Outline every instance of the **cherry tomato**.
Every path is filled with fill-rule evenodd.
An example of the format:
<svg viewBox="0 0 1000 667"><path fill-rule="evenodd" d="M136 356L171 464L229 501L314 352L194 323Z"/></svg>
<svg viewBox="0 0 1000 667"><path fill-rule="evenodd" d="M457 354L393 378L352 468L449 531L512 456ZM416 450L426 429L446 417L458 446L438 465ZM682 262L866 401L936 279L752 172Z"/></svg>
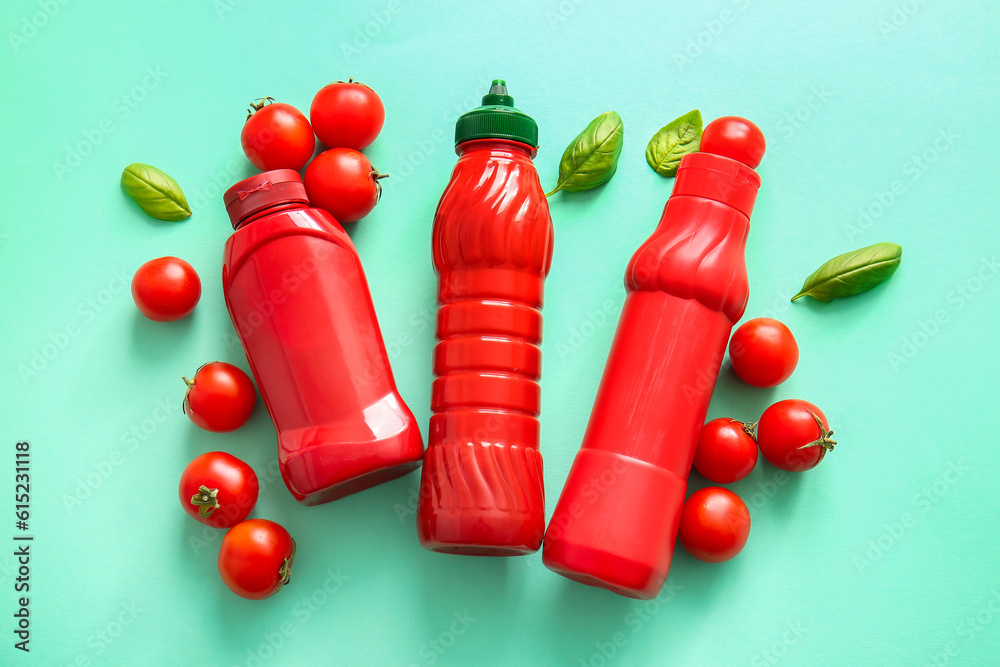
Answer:
<svg viewBox="0 0 1000 667"><path fill-rule="evenodd" d="M788 399L776 403L767 408L761 416L757 429L757 439L760 450L767 461L779 468L789 471L798 472L808 470L816 466L836 443L831 437L833 433L824 414L812 403L797 399Z"/></svg>
<svg viewBox="0 0 1000 667"><path fill-rule="evenodd" d="M733 492L720 487L706 487L693 493L684 504L681 515L679 533L680 542L692 556L706 562L721 562L731 559L741 551L747 540L750 528L750 514L744 502Z"/></svg>
<svg viewBox="0 0 1000 667"><path fill-rule="evenodd" d="M265 519L250 519L237 524L228 531L223 539L218 560L218 567L221 577L228 588L241 597L254 600L264 599L275 593L290 580L292 565L295 553L295 543L286 529L279 524Z"/></svg>
<svg viewBox="0 0 1000 667"><path fill-rule="evenodd" d="M744 323L734 333L729 344L729 356L735 373L744 381L756 387L773 387L788 379L796 367L799 357L799 349L791 331L780 321L769 318L755 318Z"/></svg>
<svg viewBox="0 0 1000 667"><path fill-rule="evenodd" d="M183 378L188 387L182 407L193 423L206 430L216 432L226 432L235 430L244 424L251 414L256 402L256 390L250 378L240 369L232 364L216 361L204 365L198 369L193 379Z"/></svg>
<svg viewBox="0 0 1000 667"><path fill-rule="evenodd" d="M193 311L201 296L201 284L199 276L189 263L176 257L168 256L151 260L143 264L134 274L131 284L131 291L133 299L140 312L151 320L163 322L176 320L187 316Z"/></svg>
<svg viewBox="0 0 1000 667"><path fill-rule="evenodd" d="M204 524L217 528L228 528L244 520L257 502L259 491L259 481L251 467L243 461L227 453L216 451L202 454L189 463L182 474L179 486L180 502L189 515Z"/></svg>
<svg viewBox="0 0 1000 667"><path fill-rule="evenodd" d="M743 163L752 169L758 166L765 152L766 144L764 136L760 129L753 123L741 117L728 116L718 118L708 124L704 129L700 144L700 151L725 156Z"/></svg>
<svg viewBox="0 0 1000 667"><path fill-rule="evenodd" d="M320 154L309 165L304 174L304 184L312 206L328 211L339 222L344 223L357 221L364 217L373 209L381 194L380 179L388 176L379 173L362 153L350 148L332 148Z"/></svg>
<svg viewBox="0 0 1000 667"><path fill-rule="evenodd" d="M316 135L324 145L330 148L345 147L360 150L371 144L380 132L384 122L384 107L378 95L368 85L350 79L346 82L339 81L328 84L317 93L312 102L310 110L310 119Z"/></svg>
<svg viewBox="0 0 1000 667"><path fill-rule="evenodd" d="M315 138L311 127L304 114L294 107L284 103L273 103L273 98L267 97L253 103L241 133L241 141L244 152L253 165L263 171L278 169L300 170L312 157L315 147Z"/></svg>
<svg viewBox="0 0 1000 667"><path fill-rule="evenodd" d="M706 423L701 430L694 460L694 466L701 475L712 482L727 484L743 479L753 470L758 458L757 444L752 435L752 425L728 418L719 418Z"/></svg>

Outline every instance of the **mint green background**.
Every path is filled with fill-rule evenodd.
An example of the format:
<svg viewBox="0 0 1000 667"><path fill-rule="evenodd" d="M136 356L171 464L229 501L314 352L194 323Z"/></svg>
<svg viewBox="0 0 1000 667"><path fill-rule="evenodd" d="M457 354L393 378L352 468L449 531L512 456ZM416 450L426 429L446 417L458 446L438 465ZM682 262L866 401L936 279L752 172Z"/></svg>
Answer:
<svg viewBox="0 0 1000 667"><path fill-rule="evenodd" d="M42 28L12 42L47 2L11 0L0 9L0 69L3 73L0 268L3 301L0 466L0 646L0 664L254 665L379 664L994 665L1000 652L1000 504L997 500L998 266L997 185L1000 22L995 3L926 1L599 3L591 1L266 3L262 0L151 3L53 1ZM435 283L429 251L432 214L455 159L449 143L454 121L498 75L540 127L539 173L552 186L562 148L592 117L613 107L625 120L626 143L616 178L595 192L554 196L555 256L547 288L542 445L550 512L584 431L623 296L625 262L655 225L672 185L651 172L642 158L647 138L667 121L695 107L707 118L741 114L760 124L769 142L747 255L752 290L747 315L782 318L798 336L802 359L792 379L773 391L745 387L724 367L710 415L755 419L773 400L801 396L823 407L841 444L818 469L789 480L764 463L733 488L750 504L754 528L743 554L725 565L702 564L678 549L667 595L645 604L572 583L545 570L538 555L510 560L446 557L419 548L410 511L417 474L323 507L297 505L276 476L274 432L262 404L241 430L224 436L198 430L181 415L182 375L215 358L247 365L233 339L220 288L220 256L229 231L220 189L251 173L237 141L247 102L267 94L305 109L321 84L350 76L369 82L386 102L387 125L367 154L390 177L376 212L350 230L362 256L400 390L427 429ZM278 596L256 604L231 595L215 573L220 532L203 531L177 507L176 480L189 459L213 448L232 452L254 465L265 485L254 515L280 521L298 540L294 582ZM886 239L904 246L903 265L888 284L834 305L789 301L804 277L830 256ZM159 325L140 317L122 284L144 260L170 254L185 257L200 271L206 289L193 317ZM32 444L32 652L27 657L12 648L13 445L21 438ZM182 183L195 214L183 223L157 223L138 211L117 187L120 170L133 160L156 164ZM54 167L82 142L86 157L61 175ZM461 635L449 635L456 613L476 619ZM38 375L21 376L36 354L49 352ZM322 592L329 571L347 578Z"/></svg>

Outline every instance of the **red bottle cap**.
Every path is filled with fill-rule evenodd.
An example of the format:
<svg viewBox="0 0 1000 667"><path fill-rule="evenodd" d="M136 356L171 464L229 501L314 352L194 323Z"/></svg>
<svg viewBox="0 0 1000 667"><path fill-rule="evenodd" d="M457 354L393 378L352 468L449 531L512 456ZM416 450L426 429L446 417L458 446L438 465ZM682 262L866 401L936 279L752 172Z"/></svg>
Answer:
<svg viewBox="0 0 1000 667"><path fill-rule="evenodd" d="M309 203L306 191L298 172L290 169L282 169L263 172L240 181L228 189L224 195L224 202L234 230L250 216L264 209L282 203L299 202L308 205Z"/></svg>

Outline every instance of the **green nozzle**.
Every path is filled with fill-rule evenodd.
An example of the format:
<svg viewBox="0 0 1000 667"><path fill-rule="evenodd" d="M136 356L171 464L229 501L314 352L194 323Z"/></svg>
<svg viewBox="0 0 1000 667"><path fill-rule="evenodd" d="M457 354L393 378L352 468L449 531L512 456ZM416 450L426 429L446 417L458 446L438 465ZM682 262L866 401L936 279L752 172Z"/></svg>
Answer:
<svg viewBox="0 0 1000 667"><path fill-rule="evenodd" d="M536 149L538 145L538 134L537 125L533 119L513 106L515 100L508 93L505 80L494 79L489 91L482 99L482 105L460 116L456 124L455 140L456 144L475 139L494 138L511 140L526 144Z"/></svg>
<svg viewBox="0 0 1000 667"><path fill-rule="evenodd" d="M482 99L482 106L504 106L513 107L513 97L507 94L506 81L499 79L494 79L489 91Z"/></svg>

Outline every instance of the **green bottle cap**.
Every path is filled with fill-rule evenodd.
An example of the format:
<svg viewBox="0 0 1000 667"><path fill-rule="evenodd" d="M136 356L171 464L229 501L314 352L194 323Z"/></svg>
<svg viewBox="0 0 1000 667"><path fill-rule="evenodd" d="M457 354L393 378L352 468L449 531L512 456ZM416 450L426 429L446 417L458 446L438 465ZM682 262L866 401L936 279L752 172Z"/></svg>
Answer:
<svg viewBox="0 0 1000 667"><path fill-rule="evenodd" d="M511 140L527 144L534 148L538 147L538 131L536 121L513 106L514 99L507 92L505 80L494 79L489 91L482 99L482 105L460 116L456 124L455 137L455 144L475 139L494 138Z"/></svg>

